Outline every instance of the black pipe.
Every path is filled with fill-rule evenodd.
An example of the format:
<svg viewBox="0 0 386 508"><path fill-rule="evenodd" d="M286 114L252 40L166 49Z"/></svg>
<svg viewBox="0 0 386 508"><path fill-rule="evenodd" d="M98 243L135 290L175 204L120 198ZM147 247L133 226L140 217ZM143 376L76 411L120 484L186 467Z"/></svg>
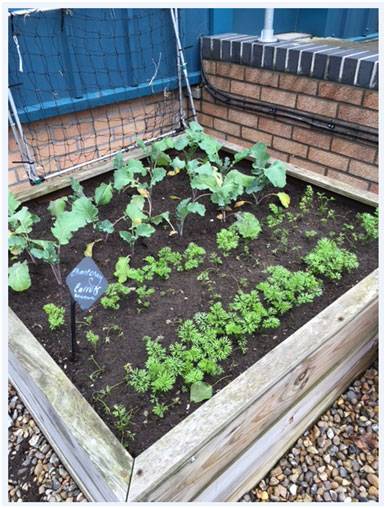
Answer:
<svg viewBox="0 0 386 508"><path fill-rule="evenodd" d="M305 112L299 112L293 109L258 100L254 101L238 97L218 89L209 83L204 70L202 68L202 80L205 88L213 98L223 103L244 111L257 112L267 116L272 116L298 122L309 126L318 130L331 133L372 144L378 145L378 132L374 129L351 125L339 120L325 118Z"/></svg>

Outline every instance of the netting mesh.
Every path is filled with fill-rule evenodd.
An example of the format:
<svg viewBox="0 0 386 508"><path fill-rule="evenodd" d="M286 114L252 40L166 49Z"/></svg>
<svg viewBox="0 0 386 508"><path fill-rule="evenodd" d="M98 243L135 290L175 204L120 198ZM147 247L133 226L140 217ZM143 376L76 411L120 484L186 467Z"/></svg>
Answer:
<svg viewBox="0 0 386 508"><path fill-rule="evenodd" d="M176 41L168 9L59 9L45 12L33 12L27 15L11 15L9 23L9 84L23 128L25 141L30 148L31 157L39 173L45 175L113 154L134 145L136 138L151 139L180 128L181 123L178 96ZM11 164L21 162L13 160Z"/></svg>

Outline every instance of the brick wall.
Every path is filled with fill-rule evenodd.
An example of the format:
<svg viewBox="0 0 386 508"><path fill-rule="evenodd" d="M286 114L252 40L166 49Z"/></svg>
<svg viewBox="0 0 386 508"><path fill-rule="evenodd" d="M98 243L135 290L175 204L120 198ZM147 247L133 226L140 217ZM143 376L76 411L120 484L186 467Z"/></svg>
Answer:
<svg viewBox="0 0 386 508"><path fill-rule="evenodd" d="M32 151L38 172L47 174L106 155L134 143L136 138L148 139L157 136L178 126L178 102L174 94L165 95L158 94L80 112L67 114L28 124L23 125L24 133ZM9 131L9 160L8 183L12 190L30 185L23 164L14 162L22 160L12 132Z"/></svg>
<svg viewBox="0 0 386 508"><path fill-rule="evenodd" d="M245 112L215 101L206 90L202 89L201 99L196 101L199 120L206 129L208 133L242 146L248 146L259 141L267 144L270 154L274 157L334 178L363 189L378 192L378 162L377 147L373 144L361 143L347 138L316 130L302 124L256 113ZM333 119L345 120L353 125L378 128L378 95L377 91L297 75L213 60L203 60L209 83L219 89L241 97L251 98L312 113Z"/></svg>

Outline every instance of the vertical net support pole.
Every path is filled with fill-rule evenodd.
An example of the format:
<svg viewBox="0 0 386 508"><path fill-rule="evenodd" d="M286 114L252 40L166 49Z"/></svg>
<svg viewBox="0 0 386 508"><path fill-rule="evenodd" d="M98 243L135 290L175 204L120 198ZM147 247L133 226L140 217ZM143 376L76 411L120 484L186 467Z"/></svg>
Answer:
<svg viewBox="0 0 386 508"><path fill-rule="evenodd" d="M176 40L176 46L177 68L178 83L179 95L179 110L181 126L184 128L187 128L187 124L185 116L184 106L183 102L182 81L181 65L180 54L178 49L178 45ZM178 9L175 9L175 15L178 33L179 33L179 24Z"/></svg>
<svg viewBox="0 0 386 508"><path fill-rule="evenodd" d="M31 152L25 139L23 129L20 121L15 103L12 95L11 90L8 90L8 101L9 105L8 116L9 122L19 149L26 172L31 184L36 184L41 182L42 178L37 175L35 164L32 158Z"/></svg>
<svg viewBox="0 0 386 508"><path fill-rule="evenodd" d="M178 24L177 17L177 9L170 9L171 18L176 39L178 58L179 56L178 65L182 73L186 85L190 108L191 108L193 119L197 122L197 116L190 85L188 75L186 62L184 56L179 34Z"/></svg>

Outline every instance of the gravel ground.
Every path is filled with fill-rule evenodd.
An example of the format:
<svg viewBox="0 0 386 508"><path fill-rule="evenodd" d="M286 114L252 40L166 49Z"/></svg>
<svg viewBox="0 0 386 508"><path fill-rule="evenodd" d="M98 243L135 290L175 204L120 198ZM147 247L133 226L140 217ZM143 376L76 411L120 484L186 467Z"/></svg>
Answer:
<svg viewBox="0 0 386 508"><path fill-rule="evenodd" d="M374 366L366 371L361 378L357 379L312 428L306 431L260 483L240 500L249 502L270 501L378 501L378 369ZM88 501L65 469L38 428L13 388L9 385L9 484L8 488L9 500L15 502L27 501L70 502Z"/></svg>
<svg viewBox="0 0 386 508"><path fill-rule="evenodd" d="M378 370L374 365L364 373L361 378L357 379L322 417L311 428L305 432L258 485L243 497L241 501L254 502L267 501L326 502L333 501L345 502L356 501L365 502L378 501L379 478L378 473Z"/></svg>
<svg viewBox="0 0 386 508"><path fill-rule="evenodd" d="M33 502L86 501L85 497L63 466L18 396L14 388L8 385L9 410L9 449L8 454L9 464L8 497L10 502Z"/></svg>

